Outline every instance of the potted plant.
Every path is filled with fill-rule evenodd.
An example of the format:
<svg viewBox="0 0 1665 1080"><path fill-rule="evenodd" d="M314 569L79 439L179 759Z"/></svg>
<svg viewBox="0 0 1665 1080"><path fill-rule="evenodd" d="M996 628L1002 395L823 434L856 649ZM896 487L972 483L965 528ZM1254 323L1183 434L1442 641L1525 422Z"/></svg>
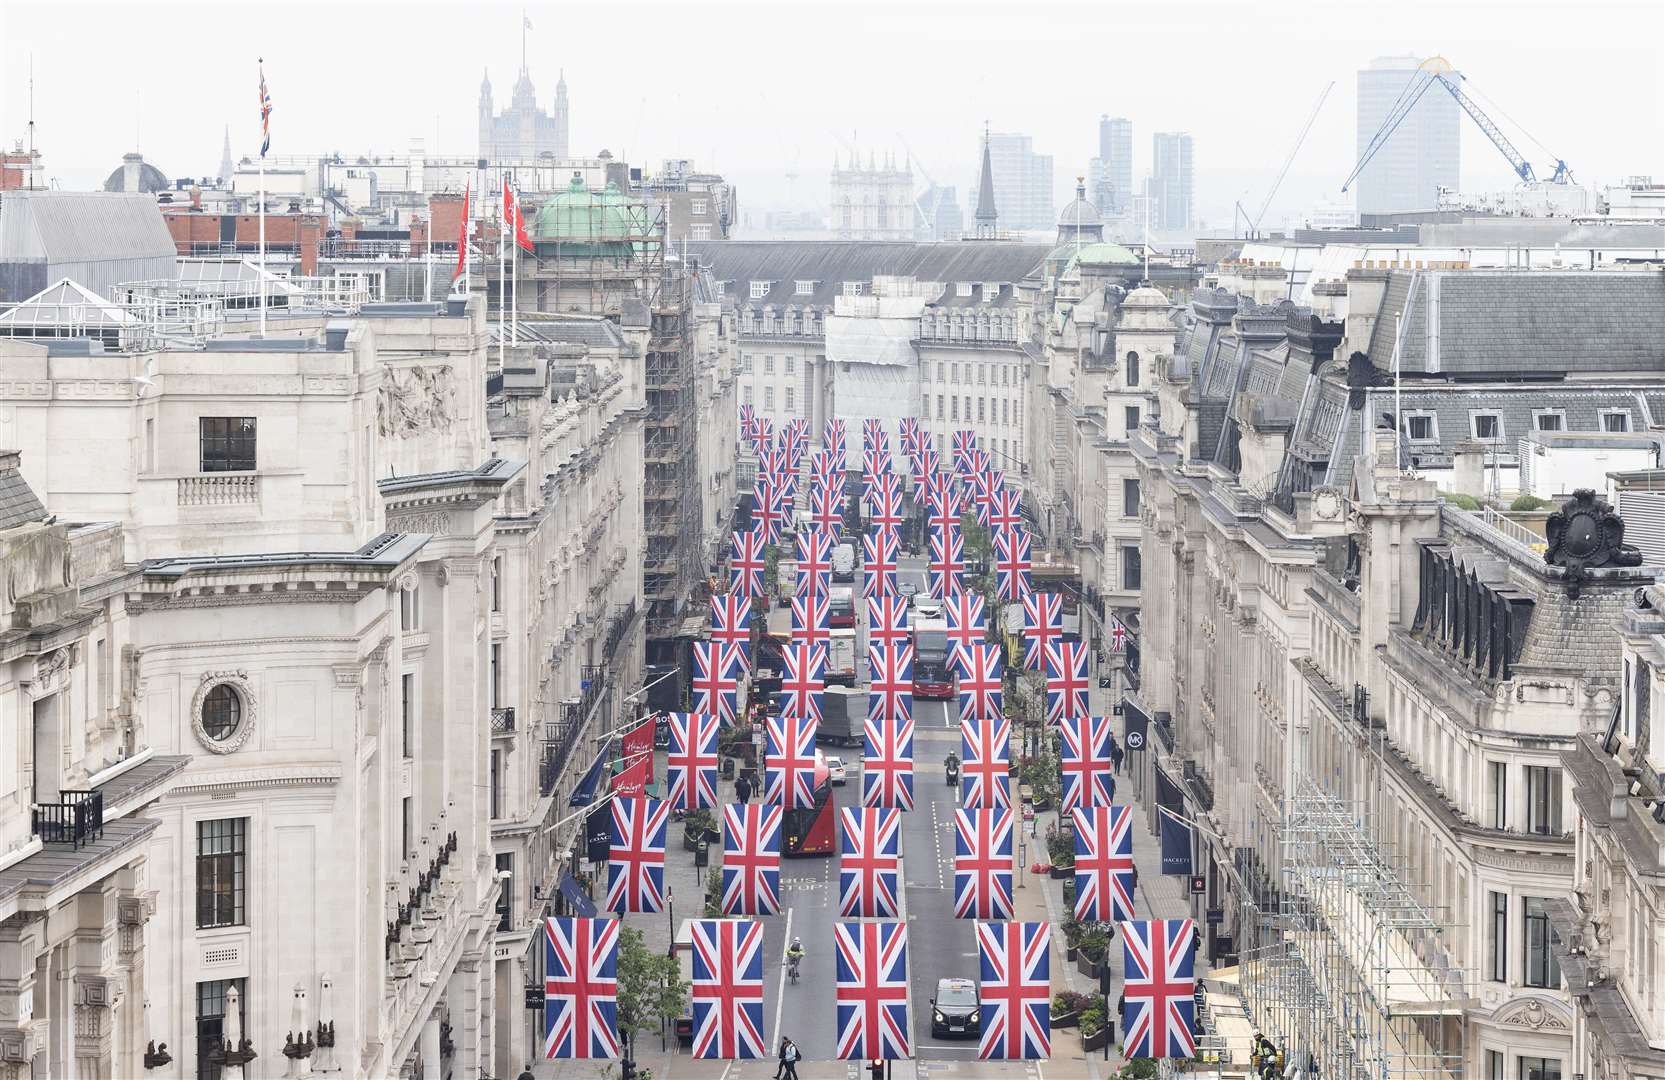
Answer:
<svg viewBox="0 0 1665 1080"><path fill-rule="evenodd" d="M1079 1015L1079 1025L1082 1037L1083 1051L1087 1053L1103 1049L1108 1041L1110 1033L1106 1023L1106 1015L1102 1001L1095 1001Z"/></svg>
<svg viewBox="0 0 1665 1080"><path fill-rule="evenodd" d="M711 811L707 809L700 809L688 813L683 820L684 829L683 846L685 850L694 851L702 838L714 842L719 839L715 819Z"/></svg>
<svg viewBox="0 0 1665 1080"><path fill-rule="evenodd" d="M1092 1007L1096 999L1089 995L1073 991L1063 991L1054 996L1051 1003L1050 1020L1052 1028L1064 1028L1076 1026L1082 1014Z"/></svg>
<svg viewBox="0 0 1665 1080"><path fill-rule="evenodd" d="M1047 837L1047 848L1052 867L1051 877L1055 879L1072 879L1074 874L1075 844L1072 831L1067 829L1059 829L1049 833Z"/></svg>
<svg viewBox="0 0 1665 1080"><path fill-rule="evenodd" d="M1094 928L1085 930L1080 937L1078 944L1077 966L1079 971L1090 978L1097 978L1101 966L1105 961L1110 937L1105 931Z"/></svg>

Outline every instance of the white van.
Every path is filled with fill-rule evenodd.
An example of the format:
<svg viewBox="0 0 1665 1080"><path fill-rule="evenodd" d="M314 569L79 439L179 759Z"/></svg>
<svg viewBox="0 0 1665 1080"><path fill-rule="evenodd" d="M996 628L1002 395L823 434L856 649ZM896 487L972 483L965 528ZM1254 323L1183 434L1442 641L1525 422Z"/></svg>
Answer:
<svg viewBox="0 0 1665 1080"><path fill-rule="evenodd" d="M854 546L848 542L838 544L834 549L832 559L832 581L837 582L850 582L854 581L855 555Z"/></svg>

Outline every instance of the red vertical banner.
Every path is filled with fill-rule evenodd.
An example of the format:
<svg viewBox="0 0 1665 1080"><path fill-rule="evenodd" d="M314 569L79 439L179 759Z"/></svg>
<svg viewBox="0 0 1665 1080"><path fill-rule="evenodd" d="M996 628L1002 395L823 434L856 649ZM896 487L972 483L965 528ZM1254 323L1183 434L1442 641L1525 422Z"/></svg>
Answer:
<svg viewBox="0 0 1665 1080"><path fill-rule="evenodd" d="M626 771L639 766L644 770L645 783L651 784L653 779L655 719L651 714L621 738L622 755Z"/></svg>

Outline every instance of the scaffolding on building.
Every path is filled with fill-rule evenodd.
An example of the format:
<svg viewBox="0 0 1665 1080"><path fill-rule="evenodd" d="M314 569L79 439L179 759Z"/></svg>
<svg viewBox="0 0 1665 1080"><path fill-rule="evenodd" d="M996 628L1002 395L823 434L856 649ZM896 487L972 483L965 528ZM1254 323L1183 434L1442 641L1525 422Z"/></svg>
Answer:
<svg viewBox="0 0 1665 1080"><path fill-rule="evenodd" d="M1462 1076L1468 980L1454 960L1446 938L1449 914L1432 912L1417 895L1423 887L1409 877L1406 862L1376 839L1388 834L1374 800L1348 801L1326 792L1298 770L1284 803L1276 883L1256 874L1238 888L1244 944L1239 981L1253 1023L1297 1063L1308 1063L1328 1080L1445 1080Z"/></svg>

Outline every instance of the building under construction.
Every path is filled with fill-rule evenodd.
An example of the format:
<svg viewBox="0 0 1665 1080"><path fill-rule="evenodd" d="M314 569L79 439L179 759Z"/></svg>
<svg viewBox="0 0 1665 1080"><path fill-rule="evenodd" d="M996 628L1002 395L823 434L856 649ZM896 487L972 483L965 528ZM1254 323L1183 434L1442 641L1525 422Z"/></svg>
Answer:
<svg viewBox="0 0 1665 1080"><path fill-rule="evenodd" d="M535 336L538 320L555 315L598 316L616 322L628 344L643 351L645 379L642 594L645 604L648 664L673 664L680 615L700 574L701 515L697 454L695 389L698 361L694 354L692 328L694 294L688 268L667 256L663 222L651 208L613 184L594 192L576 175L567 189L547 199L528 220L533 252L519 251L508 275L500 274L495 249L483 257L487 294L500 314L501 332L508 332L505 299L512 300L526 336Z"/></svg>

